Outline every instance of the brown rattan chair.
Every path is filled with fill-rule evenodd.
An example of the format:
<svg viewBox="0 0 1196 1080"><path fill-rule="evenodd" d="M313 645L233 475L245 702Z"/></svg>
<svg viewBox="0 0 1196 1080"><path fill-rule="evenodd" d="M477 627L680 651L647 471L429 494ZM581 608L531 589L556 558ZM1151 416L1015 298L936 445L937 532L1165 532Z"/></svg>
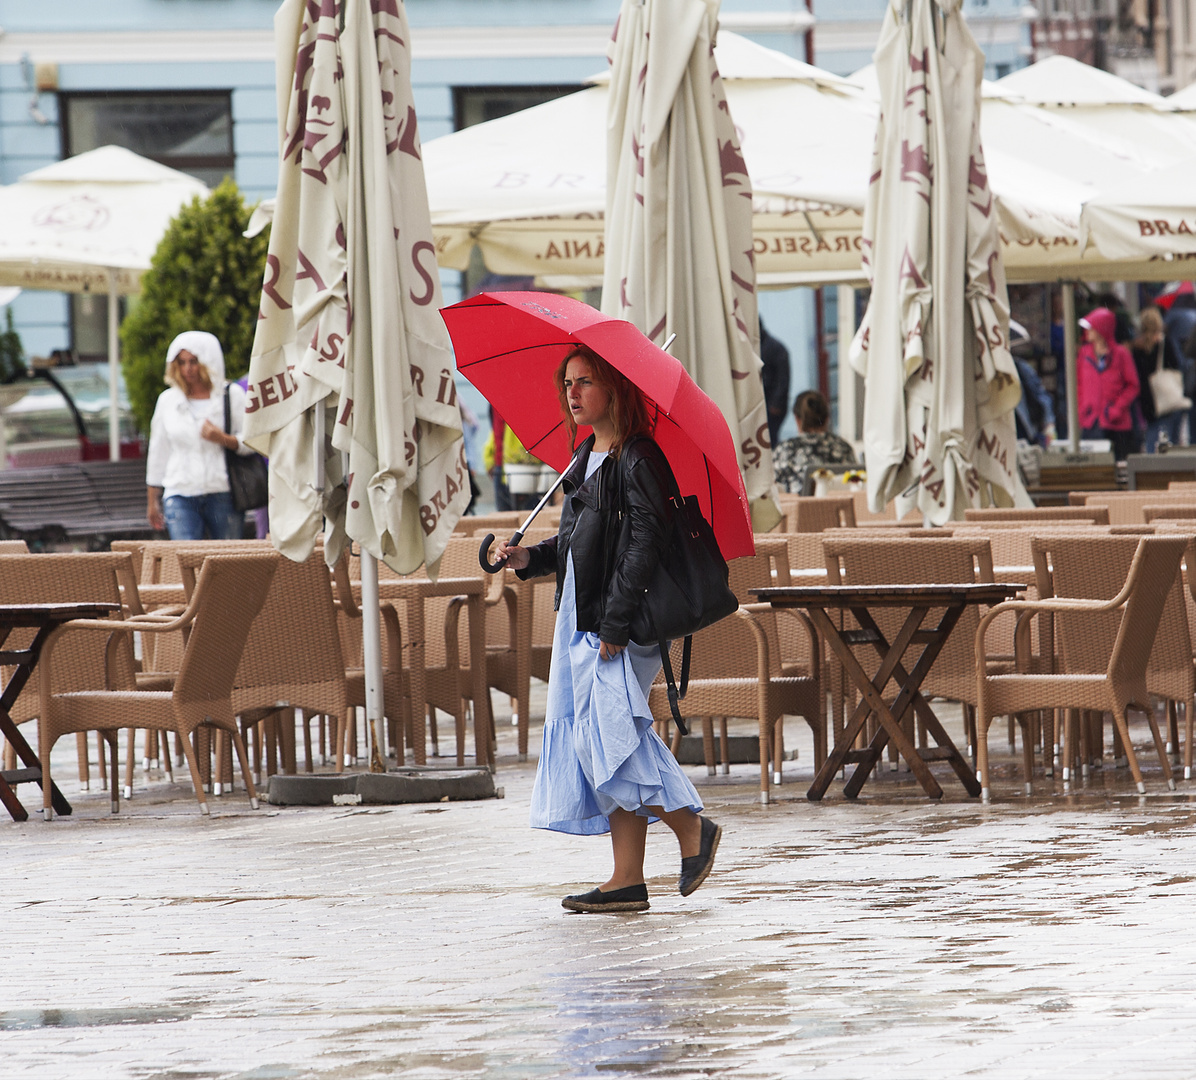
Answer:
<svg viewBox="0 0 1196 1080"><path fill-rule="evenodd" d="M235 746L252 807L258 807L244 744L238 731L232 700L234 681L251 624L265 600L280 557L270 552L245 552L209 556L187 608L174 620L78 620L64 625L48 638L39 663L42 714L39 719L39 753L43 766L44 814L47 821L52 818L50 771L51 754L56 739L69 732L102 731L111 745L115 772L115 737L119 728L132 727L175 732L181 739L202 814L208 813L197 756L190 738L202 725L226 731ZM152 634L187 630L187 641L182 664L172 692L117 689L56 690L57 653L75 636L111 638L120 630ZM119 808L115 781L111 787L113 812Z"/></svg>
<svg viewBox="0 0 1196 1080"><path fill-rule="evenodd" d="M782 493L779 498L783 514L782 528L785 533L816 533L832 527L856 527L855 502L851 495L819 496L802 496Z"/></svg>
<svg viewBox="0 0 1196 1080"><path fill-rule="evenodd" d="M28 547L26 541L19 539L9 539L5 540L0 540L0 555L21 554L28 553Z"/></svg>
<svg viewBox="0 0 1196 1080"><path fill-rule="evenodd" d="M1118 594L1108 601L1053 598L1034 601L1011 601L996 606L981 619L975 637L977 684L978 762L984 802L991 798L987 737L993 716L1053 708L1082 709L1112 712L1139 793L1146 790L1128 730L1127 711L1131 705L1148 713L1159 751L1163 751L1147 688L1147 671L1157 632L1188 541L1182 537L1141 537L1127 576ZM1071 670L1066 673L989 672L985 636L994 619L1010 613L1022 617L1047 613L1057 617L1076 617L1077 626L1104 639L1117 622L1112 648L1105 654L1104 670ZM1073 655L1083 644L1073 636Z"/></svg>
<svg viewBox="0 0 1196 1080"><path fill-rule="evenodd" d="M1167 503L1143 506L1143 519L1147 524L1161 520L1190 521L1196 518L1196 503Z"/></svg>
<svg viewBox="0 0 1196 1080"><path fill-rule="evenodd" d="M0 604L92 602L121 604L124 595L137 595L131 555L118 553L0 554ZM117 635L110 647L97 638L73 638L60 648L55 689L133 688L136 667L130 635ZM41 715L39 681L32 678L25 686L9 712L18 725ZM90 787L90 767L85 734L79 734L79 777L85 788ZM32 640L34 630L14 631L5 643L6 648L25 648ZM108 778L101 740L99 765L101 780L106 783ZM11 669L5 669L6 681ZM119 782L114 774L112 784Z"/></svg>
<svg viewBox="0 0 1196 1080"><path fill-rule="evenodd" d="M694 635L689 690L680 707L685 718L750 717L758 723L761 788L761 803L770 802L770 762L773 783L780 784L783 755L783 717L800 716L811 726L816 769L826 758L825 700L822 694L819 665L813 661L804 672L796 662L783 660L776 616L794 615L807 637L807 656L818 657L818 641L813 627L801 612L792 611L777 612L768 604L741 605L738 612ZM766 553L730 562L731 586L738 596L747 596L750 588L776 584L771 559ZM651 687L649 705L656 721L671 718L665 684L660 680ZM673 642L672 660L678 676L682 642Z"/></svg>
<svg viewBox="0 0 1196 1080"><path fill-rule="evenodd" d="M1076 536L1057 533L1033 537L1032 545L1038 595L1044 599L1059 596L1073 599L1106 600L1120 592L1138 548L1138 536ZM1147 668L1146 683L1150 694L1167 702L1170 731L1177 731L1177 705L1182 703L1190 717L1196 692L1196 679L1182 577L1178 572L1167 596ZM1102 669L1115 643L1119 619L1116 615L1099 618L1063 615L1045 619L1040 633L1044 638L1057 637L1056 671L1088 673ZM1077 728L1075 709L1070 711L1061 750L1063 779L1069 783L1078 759L1082 775L1087 777L1090 763L1102 757L1103 743L1099 713ZM1171 770L1164 745L1160 740L1152 709L1150 719L1165 778L1171 783Z"/></svg>

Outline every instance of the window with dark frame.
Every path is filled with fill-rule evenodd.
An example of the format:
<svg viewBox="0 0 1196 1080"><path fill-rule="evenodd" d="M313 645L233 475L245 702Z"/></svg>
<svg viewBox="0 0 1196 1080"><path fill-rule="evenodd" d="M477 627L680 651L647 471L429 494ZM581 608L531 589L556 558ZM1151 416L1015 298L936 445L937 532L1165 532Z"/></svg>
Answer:
<svg viewBox="0 0 1196 1080"><path fill-rule="evenodd" d="M235 170L231 91L200 91L98 92L63 92L58 96L63 158L67 158L107 145L116 145L201 180L212 189ZM72 293L70 301L70 338L74 352L84 361L107 358L107 299Z"/></svg>

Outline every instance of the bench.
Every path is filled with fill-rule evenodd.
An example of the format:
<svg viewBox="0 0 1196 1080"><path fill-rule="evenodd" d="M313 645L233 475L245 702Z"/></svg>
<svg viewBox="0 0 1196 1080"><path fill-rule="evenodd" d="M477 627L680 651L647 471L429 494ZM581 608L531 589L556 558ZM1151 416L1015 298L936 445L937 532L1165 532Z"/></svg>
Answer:
<svg viewBox="0 0 1196 1080"><path fill-rule="evenodd" d="M91 461L0 471L0 539L22 539L36 547L86 546L90 550L105 550L112 539L131 539L158 536L146 520L145 459L114 461Z"/></svg>

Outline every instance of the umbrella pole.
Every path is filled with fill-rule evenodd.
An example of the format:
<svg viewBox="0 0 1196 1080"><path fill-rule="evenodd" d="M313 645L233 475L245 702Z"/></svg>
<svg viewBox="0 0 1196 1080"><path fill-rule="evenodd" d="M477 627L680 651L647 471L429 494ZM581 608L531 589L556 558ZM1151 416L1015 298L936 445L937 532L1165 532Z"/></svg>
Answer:
<svg viewBox="0 0 1196 1080"><path fill-rule="evenodd" d="M115 269L108 269L108 349L109 373L109 461L118 461L120 457L119 404L118 397L119 356L118 345L118 301Z"/></svg>
<svg viewBox="0 0 1196 1080"><path fill-rule="evenodd" d="M370 772L386 772L383 713L383 680L381 650L381 630L378 567L376 558L362 547L361 556L363 649L366 717L371 741Z"/></svg>
<svg viewBox="0 0 1196 1080"><path fill-rule="evenodd" d="M1068 429L1068 452L1075 453L1079 451L1080 434L1078 411L1076 317L1074 283L1066 282L1061 284L1062 296L1062 316L1064 332L1064 363L1066 386Z"/></svg>

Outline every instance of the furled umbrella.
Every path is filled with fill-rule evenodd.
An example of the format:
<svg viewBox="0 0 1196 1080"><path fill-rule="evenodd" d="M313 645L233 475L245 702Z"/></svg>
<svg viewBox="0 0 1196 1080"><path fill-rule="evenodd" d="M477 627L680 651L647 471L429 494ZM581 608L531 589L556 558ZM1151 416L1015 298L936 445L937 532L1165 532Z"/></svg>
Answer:
<svg viewBox="0 0 1196 1080"><path fill-rule="evenodd" d="M583 344L608 361L646 395L655 439L669 460L682 496L696 495L703 514L711 524L723 556L728 559L754 554L752 525L733 438L721 410L695 383L678 360L650 341L628 321L612 318L571 297L535 292L482 293L442 311L454 343L458 368L501 414L530 453L562 472L574 455L553 375L571 348ZM578 430L578 445L590 433L587 427Z"/></svg>
<svg viewBox="0 0 1196 1080"><path fill-rule="evenodd" d="M363 548L363 582L370 583L371 556L406 574L424 563L434 572L448 537L471 496L460 415L455 396L451 347L437 312L441 301L410 79L410 39L404 8L397 0L285 0L275 17L280 134L280 181L250 372L246 440L270 458L272 535L279 550L293 559L306 559L326 521L325 556L333 563L351 538ZM375 598L366 597L367 711L374 722L382 715Z"/></svg>
<svg viewBox="0 0 1196 1080"><path fill-rule="evenodd" d="M713 54L720 0L623 0L609 53L612 65L607 120L607 167L603 312L629 320L657 344L676 332L674 351L694 380L720 406L732 431L756 528L764 532L779 520L760 367L752 224L752 188Z"/></svg>
<svg viewBox="0 0 1196 1080"><path fill-rule="evenodd" d="M1008 302L994 207L979 136L980 84L985 60L959 12L961 0L890 0L875 57L882 103L864 228L865 266L872 288L868 309L852 347L852 364L865 378L864 439L870 504L876 511L897 498L899 515L916 506L934 525L962 517L966 506L1030 504L1017 472L1014 410L1020 398L1020 383L1008 345Z"/></svg>

